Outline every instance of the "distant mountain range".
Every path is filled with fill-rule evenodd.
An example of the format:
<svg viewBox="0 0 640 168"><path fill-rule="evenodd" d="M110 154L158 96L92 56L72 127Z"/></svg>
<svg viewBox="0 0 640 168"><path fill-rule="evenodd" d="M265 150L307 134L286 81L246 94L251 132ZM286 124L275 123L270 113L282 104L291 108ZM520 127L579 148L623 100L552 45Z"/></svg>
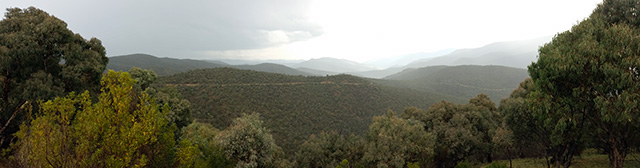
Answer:
<svg viewBox="0 0 640 168"><path fill-rule="evenodd" d="M395 67L382 70L356 71L370 68L348 60L326 58L314 59L296 64L297 69L278 64L268 63L264 63L253 65L230 65L224 62L166 58L159 58L154 56L143 54L132 54L123 56L111 57L107 68L119 71L126 71L133 67L137 67L145 69L150 69L160 76L166 76L189 71L196 69L229 67L233 68L290 75L313 76L322 76L342 74L349 74L357 76L381 79L382 84L389 84L388 80L398 81L392 82L394 87L399 87L425 91L462 98L467 98L472 97L481 92L486 93L497 101L501 98L507 96L518 83L528 76L527 71L521 68L514 68L502 66L444 66L444 65L415 68ZM342 73L329 70L351 71L346 73ZM318 67L321 65L334 68L328 68ZM491 47L501 46L496 44ZM308 67L314 67L319 69L313 69ZM482 82L482 86L477 84ZM465 50L456 52L464 52Z"/></svg>
<svg viewBox="0 0 640 168"><path fill-rule="evenodd" d="M375 70L375 68L371 66L344 59L339 59L326 57L322 57L324 58L313 59L295 64L293 67L296 68L305 68L331 72L341 73L352 72L357 72Z"/></svg>
<svg viewBox="0 0 640 168"><path fill-rule="evenodd" d="M505 42L499 42L490 44L479 48L467 49L462 49L456 50L448 54L433 58L427 58L411 62L404 68L414 68L441 65L499 65L520 68L525 68L534 61L536 60L537 52L538 48L545 43L550 41L552 37L542 37L528 40Z"/></svg>
<svg viewBox="0 0 640 168"><path fill-rule="evenodd" d="M367 62L367 63L379 65L385 64L390 65L398 65L407 64L403 66L395 66L385 69L376 69L374 66L343 59L339 59L327 57L307 60L267 60L263 61L255 60L199 60L164 58L159 58L154 56L143 54L138 54L110 57L110 61L107 68L117 70L127 70L133 67L137 67L154 70L158 75L163 76L184 72L194 69L224 67L234 67L240 69L246 69L292 75L312 75L321 76L341 74L349 74L363 77L380 79L401 72L406 69L445 65L447 66L466 65L496 65L526 69L527 66L536 60L537 53L537 49L546 42L550 41L551 37L542 37L534 39L518 41L504 42L493 43L482 47L469 49L448 50L444 50L431 53L416 53L403 56L396 58L388 58Z"/></svg>
<svg viewBox="0 0 640 168"><path fill-rule="evenodd" d="M390 57L373 60L368 61L364 62L364 64L371 65L380 68L393 68L402 67L414 61L430 58L436 57L448 54L456 50L454 49L444 49L446 50L442 50L433 52L421 52L408 54L394 57Z"/></svg>
<svg viewBox="0 0 640 168"><path fill-rule="evenodd" d="M444 55L436 56L434 58L433 54L423 54L426 58L416 60L401 67L393 67L381 70L376 70L356 72L346 72L346 73L364 77L375 78L382 78L399 72L406 69L445 65L447 66L466 65L498 65L502 66L526 69L532 62L536 61L539 47L551 40L551 36L547 37L542 37L534 39L518 41L502 42L493 43L482 47L469 49L459 49ZM441 52L448 52L445 50Z"/></svg>

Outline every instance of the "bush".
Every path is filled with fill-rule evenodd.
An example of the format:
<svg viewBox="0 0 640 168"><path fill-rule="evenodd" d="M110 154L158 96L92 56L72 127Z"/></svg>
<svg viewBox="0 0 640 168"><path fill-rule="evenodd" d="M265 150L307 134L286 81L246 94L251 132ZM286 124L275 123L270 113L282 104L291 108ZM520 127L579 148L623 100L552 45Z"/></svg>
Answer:
<svg viewBox="0 0 640 168"><path fill-rule="evenodd" d="M506 168L508 167L506 163L502 162L492 162L492 163L484 167L487 168Z"/></svg>
<svg viewBox="0 0 640 168"><path fill-rule="evenodd" d="M472 167L470 163L469 164L468 160L463 160L463 161L456 163L458 164L454 167L457 168L470 168Z"/></svg>

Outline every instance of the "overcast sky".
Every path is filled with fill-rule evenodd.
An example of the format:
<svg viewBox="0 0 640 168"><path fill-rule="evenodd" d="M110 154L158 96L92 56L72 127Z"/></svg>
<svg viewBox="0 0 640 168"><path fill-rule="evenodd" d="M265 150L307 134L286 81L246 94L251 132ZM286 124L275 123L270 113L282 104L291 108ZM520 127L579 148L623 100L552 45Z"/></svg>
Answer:
<svg viewBox="0 0 640 168"><path fill-rule="evenodd" d="M108 56L143 53L164 57L204 59L304 59L326 57L342 58L361 62L386 57L399 56L412 53L437 51L442 49L479 47L494 42L531 39L543 36L550 36L569 29L579 21L585 19L601 0L384 0L206 0L171 1L157 0L110 0L106 1L86 0L2 0L0 4L2 8L35 6L65 21L70 29L86 38L95 37L103 41Z"/></svg>

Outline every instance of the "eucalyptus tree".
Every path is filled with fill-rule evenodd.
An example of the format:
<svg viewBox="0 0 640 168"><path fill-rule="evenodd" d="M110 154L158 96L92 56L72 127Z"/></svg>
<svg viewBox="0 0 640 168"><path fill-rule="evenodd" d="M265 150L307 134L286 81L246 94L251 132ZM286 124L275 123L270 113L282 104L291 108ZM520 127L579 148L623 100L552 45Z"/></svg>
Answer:
<svg viewBox="0 0 640 168"><path fill-rule="evenodd" d="M631 148L638 143L640 135L640 107L637 102L640 98L640 17L640 0L606 0L600 4L589 17L573 26L571 30L557 34L552 41L540 48L538 61L529 66L529 71L537 90L531 93L535 103L533 110L541 117L545 117L545 127L553 128L551 139L553 144L559 145L559 150L553 150L556 154L555 159L565 166L569 166L573 155L584 141L585 137L593 138L594 144L608 154L611 167L622 167L626 156Z"/></svg>

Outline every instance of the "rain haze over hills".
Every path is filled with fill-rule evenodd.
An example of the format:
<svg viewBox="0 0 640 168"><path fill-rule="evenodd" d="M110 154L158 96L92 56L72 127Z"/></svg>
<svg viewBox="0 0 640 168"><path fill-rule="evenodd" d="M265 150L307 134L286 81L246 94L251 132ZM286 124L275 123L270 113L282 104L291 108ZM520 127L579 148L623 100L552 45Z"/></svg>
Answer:
<svg viewBox="0 0 640 168"><path fill-rule="evenodd" d="M593 0L551 1L517 1L499 0L477 1L381 1L295 0L283 1L265 0L213 1L82 1L76 0L63 3L48 1L7 1L0 3L5 7L38 7L67 22L71 30L86 37L99 37L108 50L107 56L116 56L140 53L161 57L184 59L213 60L226 60L231 64L256 64L268 62L286 65L295 68L297 64L311 59L332 58L353 61L375 69L404 66L418 60L422 61L451 53L456 54L456 50L478 48L498 42L506 43L548 37L542 41L537 41L517 52L511 49L494 48L484 56L504 62L478 62L473 60L477 55L457 57L470 59L428 64L496 64L522 68L522 62L511 63L495 55L510 54L530 59L536 55L530 52L550 39L554 34L568 29L575 23L586 18L599 1Z"/></svg>

